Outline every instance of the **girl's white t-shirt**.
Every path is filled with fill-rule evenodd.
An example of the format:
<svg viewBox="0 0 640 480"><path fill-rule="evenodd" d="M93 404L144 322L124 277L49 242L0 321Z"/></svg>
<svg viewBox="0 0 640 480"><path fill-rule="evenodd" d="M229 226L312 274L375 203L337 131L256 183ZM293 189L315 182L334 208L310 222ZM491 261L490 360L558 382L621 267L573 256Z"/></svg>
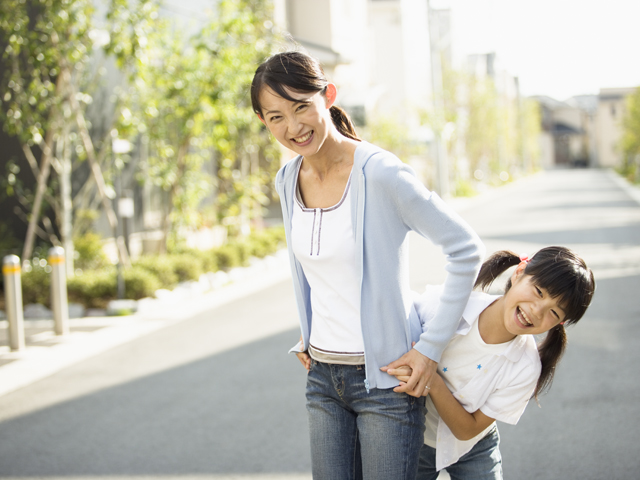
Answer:
<svg viewBox="0 0 640 480"><path fill-rule="evenodd" d="M478 330L478 319L481 312L499 297L480 292L472 292L454 337L444 351L438 369L457 401L470 413L480 410L487 416L509 424L516 424L524 411L534 391L541 369L541 365L536 343L533 335L521 335L506 343L497 345L484 344ZM436 419L436 467L438 471L454 463L488 433L484 431L472 439L464 441L456 439L442 419ZM436 313L443 287L428 285L423 294L414 294L414 305L422 324L423 331L427 331ZM466 360L457 361L459 356L469 355ZM433 417L431 417L429 430L433 431ZM432 442L433 436L425 437L425 442ZM432 401L430 411L435 412Z"/></svg>
<svg viewBox="0 0 640 480"><path fill-rule="evenodd" d="M459 335L455 336L444 351L438 366L438 372L442 377L450 391L455 392L461 390L494 356L502 354L512 341L500 344L486 344L480 334L478 326L478 318L476 318L469 332L465 335ZM425 443L436 449L437 439L437 431L440 418L430 396L426 396L427 413L426 418L426 428L424 436ZM483 438L493 427L493 423L479 434L478 438Z"/></svg>
<svg viewBox="0 0 640 480"><path fill-rule="evenodd" d="M291 238L293 252L303 269L311 290L312 323L309 353L314 358L331 363L364 363L364 344L360 320L359 289L359 276L356 265L356 246L350 209L351 176L342 197L336 205L328 208L305 208L297 188L296 202L293 209Z"/></svg>

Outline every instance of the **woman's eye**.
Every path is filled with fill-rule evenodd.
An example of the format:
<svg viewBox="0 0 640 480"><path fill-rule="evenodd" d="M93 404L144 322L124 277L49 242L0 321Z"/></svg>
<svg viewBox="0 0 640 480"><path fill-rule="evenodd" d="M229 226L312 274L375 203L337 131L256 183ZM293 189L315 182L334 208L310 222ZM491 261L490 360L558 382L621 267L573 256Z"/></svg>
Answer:
<svg viewBox="0 0 640 480"><path fill-rule="evenodd" d="M299 112L303 110L308 106L306 105L300 105L296 110Z"/></svg>
<svg viewBox="0 0 640 480"><path fill-rule="evenodd" d="M280 116L274 116L270 118L270 122L274 122L280 119Z"/></svg>

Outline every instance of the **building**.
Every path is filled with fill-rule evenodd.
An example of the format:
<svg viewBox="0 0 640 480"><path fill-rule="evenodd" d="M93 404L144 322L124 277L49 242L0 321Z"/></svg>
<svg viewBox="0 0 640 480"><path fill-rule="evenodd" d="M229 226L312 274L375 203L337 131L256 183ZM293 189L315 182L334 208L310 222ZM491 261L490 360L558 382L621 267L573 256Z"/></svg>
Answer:
<svg viewBox="0 0 640 480"><path fill-rule="evenodd" d="M627 96L634 92L635 88L602 88L597 98L597 111L596 128L598 140L597 145L597 152L596 165L602 167L617 167L622 165L622 158L619 146L622 129L622 120L626 112L626 105L625 100Z"/></svg>

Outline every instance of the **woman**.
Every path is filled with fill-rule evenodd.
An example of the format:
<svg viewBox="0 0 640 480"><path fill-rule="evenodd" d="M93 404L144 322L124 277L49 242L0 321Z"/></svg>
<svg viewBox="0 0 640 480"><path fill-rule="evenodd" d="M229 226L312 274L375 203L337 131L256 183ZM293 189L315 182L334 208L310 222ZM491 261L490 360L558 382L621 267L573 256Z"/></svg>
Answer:
<svg viewBox="0 0 640 480"><path fill-rule="evenodd" d="M270 57L257 70L251 86L252 107L260 119L281 144L299 155L277 172L276 187L280 196L302 334L301 342L294 350L308 371L307 396L311 441L313 478L414 479L424 426L424 403L421 396L435 373L440 355L455 330L470 293L484 252L476 234L436 196L419 183L412 170L390 153L359 139L347 115L336 104L337 88L326 79L318 61L300 52L285 52ZM411 229L441 246L448 260L446 280L435 325L422 337L420 323L413 305L408 279L407 234ZM379 370L387 363L390 367L409 366L413 374L396 393L398 379Z"/></svg>

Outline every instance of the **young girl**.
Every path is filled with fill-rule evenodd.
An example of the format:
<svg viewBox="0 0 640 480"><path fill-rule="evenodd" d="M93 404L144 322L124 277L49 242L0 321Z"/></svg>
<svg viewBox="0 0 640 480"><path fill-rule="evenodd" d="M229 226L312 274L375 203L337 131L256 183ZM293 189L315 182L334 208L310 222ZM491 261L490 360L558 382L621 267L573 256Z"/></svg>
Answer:
<svg viewBox="0 0 640 480"><path fill-rule="evenodd" d="M308 371L306 396L311 440L312 471L314 479L414 480L422 441L425 415L422 392L435 375L437 361L454 332L470 294L484 250L478 237L447 205L420 182L412 170L392 154L359 139L346 113L335 105L338 90L326 78L316 59L300 52L284 52L271 57L258 67L251 86L253 110L279 143L298 154L278 172L275 185L280 196L302 336L295 352ZM441 246L448 261L448 273L436 316L429 331L423 334L412 300L408 276L407 233L412 230ZM413 371L406 384L399 388L397 379L380 371L381 365L408 365Z"/></svg>
<svg viewBox="0 0 640 480"><path fill-rule="evenodd" d="M567 248L554 246L541 249L531 259L521 258L511 252L501 251L494 254L483 264L475 285L485 290L496 277L512 266L518 265L506 284L504 296L496 296L476 291L470 297L455 335L444 351L434 380L428 390L425 440L420 454L418 480L436 479L440 470L445 467L453 480L468 480L503 479L498 434L495 420L516 424L531 397L536 397L551 385L556 366L564 351L566 343L565 326L577 323L590 304L595 288L594 276L582 259ZM428 332L438 301L438 287L427 286L426 292L414 301L424 328ZM382 368L404 382L410 372L406 367ZM546 333L545 338L538 347L533 336Z"/></svg>

